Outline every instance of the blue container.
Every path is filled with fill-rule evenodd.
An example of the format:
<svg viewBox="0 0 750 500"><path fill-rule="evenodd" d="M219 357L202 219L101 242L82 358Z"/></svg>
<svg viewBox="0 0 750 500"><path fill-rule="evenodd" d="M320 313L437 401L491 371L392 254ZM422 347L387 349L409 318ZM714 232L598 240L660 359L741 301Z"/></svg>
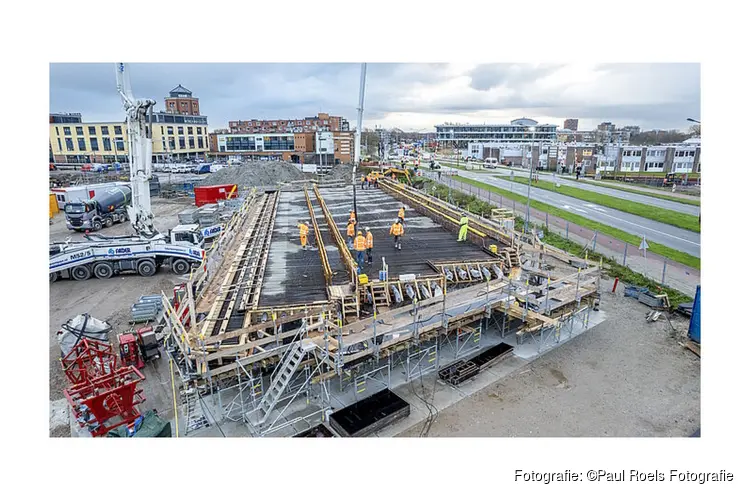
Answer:
<svg viewBox="0 0 750 500"><path fill-rule="evenodd" d="M387 271L382 270L380 271L379 272L379 279L382 281L387 281Z"/></svg>
<svg viewBox="0 0 750 500"><path fill-rule="evenodd" d="M690 339L697 343L701 343L700 336L700 307L701 301L700 297L701 293L701 286L697 285L695 298L691 315L688 333Z"/></svg>

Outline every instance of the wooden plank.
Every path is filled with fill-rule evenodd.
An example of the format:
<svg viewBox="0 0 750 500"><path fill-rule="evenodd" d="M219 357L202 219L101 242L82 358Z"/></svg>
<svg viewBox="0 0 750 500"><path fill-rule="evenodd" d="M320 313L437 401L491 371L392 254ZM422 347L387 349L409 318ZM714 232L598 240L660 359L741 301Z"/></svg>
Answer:
<svg viewBox="0 0 750 500"><path fill-rule="evenodd" d="M687 340L683 345L682 343L683 346L695 354L699 357L701 357L701 346L693 341L691 340Z"/></svg>
<svg viewBox="0 0 750 500"><path fill-rule="evenodd" d="M243 345L238 345L222 348L205 356L205 361L217 360L235 355L236 353L248 350L251 350L257 347L262 347L276 341L276 336L271 335L246 343ZM286 332L280 332L278 335L279 340L283 340L297 334L298 329L295 328ZM308 330L313 330L319 328L323 324L319 322L309 326ZM193 351L194 356L203 359L202 352Z"/></svg>

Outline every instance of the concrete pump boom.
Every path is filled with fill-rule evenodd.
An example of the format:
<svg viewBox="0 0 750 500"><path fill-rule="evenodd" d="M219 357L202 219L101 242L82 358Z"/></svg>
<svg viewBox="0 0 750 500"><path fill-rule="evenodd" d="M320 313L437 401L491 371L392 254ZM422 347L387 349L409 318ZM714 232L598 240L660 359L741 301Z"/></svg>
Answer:
<svg viewBox="0 0 750 500"><path fill-rule="evenodd" d="M127 124L129 153L130 175L132 194L132 205L127 208L131 223L138 234L149 238L159 234L153 224L154 216L151 208L150 189L149 180L152 174L151 164L152 148L152 135L150 127L153 116L153 106L157 103L150 99L135 99L131 92L128 68L125 63L116 63L116 69L117 89L121 97L127 118Z"/></svg>

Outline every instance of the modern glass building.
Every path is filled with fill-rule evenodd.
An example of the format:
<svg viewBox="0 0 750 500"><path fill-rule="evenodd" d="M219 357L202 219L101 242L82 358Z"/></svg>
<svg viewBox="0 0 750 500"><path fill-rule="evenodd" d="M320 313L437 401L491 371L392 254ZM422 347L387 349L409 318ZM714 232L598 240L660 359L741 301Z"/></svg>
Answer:
<svg viewBox="0 0 750 500"><path fill-rule="evenodd" d="M513 120L510 124L445 124L436 126L438 144L440 149L449 148L467 149L469 143L485 142L492 143L551 143L556 142L556 133L557 125L547 124L540 125L534 120L526 118Z"/></svg>

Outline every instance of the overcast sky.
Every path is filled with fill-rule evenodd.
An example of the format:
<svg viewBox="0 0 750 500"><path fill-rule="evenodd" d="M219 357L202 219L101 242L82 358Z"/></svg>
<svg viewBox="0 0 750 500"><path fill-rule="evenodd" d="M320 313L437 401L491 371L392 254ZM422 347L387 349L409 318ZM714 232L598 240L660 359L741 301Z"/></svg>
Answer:
<svg viewBox="0 0 750 500"><path fill-rule="evenodd" d="M373 129L376 125L418 131L434 131L434 125L448 121L466 123L504 123L523 116L562 126L564 118L580 118L579 129L589 129L605 120L619 125L639 125L643 128L687 129L686 117L700 119L700 65L683 63L649 64L381 64L367 65L364 126ZM163 98L180 83L200 99L201 114L207 115L211 129L226 127L229 120L259 118L282 119L309 116L322 112L344 116L356 127L360 74L360 64L164 64L130 64L132 90L135 96L156 99L158 111L164 109ZM123 119L124 113L116 90L114 64L56 64L50 64L50 112L82 112L84 121L105 121Z"/></svg>

